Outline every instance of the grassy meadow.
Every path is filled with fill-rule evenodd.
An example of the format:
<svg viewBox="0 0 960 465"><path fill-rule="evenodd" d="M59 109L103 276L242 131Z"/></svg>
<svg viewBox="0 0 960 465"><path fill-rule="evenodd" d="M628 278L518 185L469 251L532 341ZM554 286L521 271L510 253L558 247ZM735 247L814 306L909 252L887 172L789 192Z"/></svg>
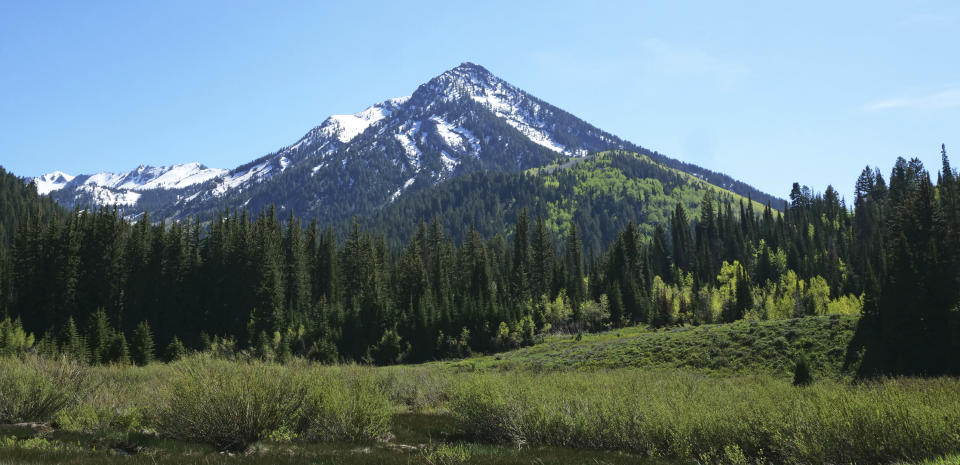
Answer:
<svg viewBox="0 0 960 465"><path fill-rule="evenodd" d="M564 463L737 464L958 463L960 447L960 380L903 378L854 383L833 347L847 344L854 319L818 317L814 318L652 331L636 328L580 337L554 336L534 347L498 355L412 366L373 367L352 365L324 366L296 360L283 366L254 360L223 360L200 354L168 365L92 367L31 357L0 359L0 464L185 463L209 464L310 463L351 464ZM810 358L815 380L810 386L794 387L787 359L803 352Z"/></svg>

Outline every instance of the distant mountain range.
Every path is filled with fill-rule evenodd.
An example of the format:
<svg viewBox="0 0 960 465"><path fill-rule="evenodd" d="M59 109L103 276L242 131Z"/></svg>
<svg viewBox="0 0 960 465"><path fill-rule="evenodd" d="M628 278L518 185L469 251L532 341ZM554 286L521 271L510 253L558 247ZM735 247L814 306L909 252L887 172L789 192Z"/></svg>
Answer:
<svg viewBox="0 0 960 465"><path fill-rule="evenodd" d="M783 201L728 176L670 158L625 141L531 95L497 77L479 65L465 63L434 78L417 88L410 96L387 100L352 115L333 115L293 144L230 170L209 168L196 162L163 167L141 166L127 173L103 173L73 176L58 171L32 179L40 194L47 194L66 206L118 205L126 216L135 217L148 210L153 218L177 219L192 216L209 216L225 209L247 208L255 211L273 204L278 210L329 222L373 214L411 192L424 190L453 177L479 171L517 172L605 150L623 150L639 153L664 166L677 169L725 189L779 207Z"/></svg>

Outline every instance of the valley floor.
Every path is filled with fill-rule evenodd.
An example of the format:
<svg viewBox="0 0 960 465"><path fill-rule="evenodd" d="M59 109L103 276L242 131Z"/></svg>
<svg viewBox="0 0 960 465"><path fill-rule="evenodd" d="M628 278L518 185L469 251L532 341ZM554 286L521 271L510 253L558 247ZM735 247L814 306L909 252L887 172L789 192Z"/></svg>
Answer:
<svg viewBox="0 0 960 465"><path fill-rule="evenodd" d="M224 361L200 354L172 364L142 366L84 367L32 358L0 360L0 418L6 423L36 421L40 423L0 426L0 464L148 464L508 464L903 463L960 464L960 430L960 380L904 378L853 382L845 349L852 341L855 317L813 317L801 319L727 324L654 331L635 327L581 337L552 336L536 346L501 354L408 367L322 366L300 361L281 366L251 361ZM793 386L789 360L802 351L811 359L815 381L807 387Z"/></svg>

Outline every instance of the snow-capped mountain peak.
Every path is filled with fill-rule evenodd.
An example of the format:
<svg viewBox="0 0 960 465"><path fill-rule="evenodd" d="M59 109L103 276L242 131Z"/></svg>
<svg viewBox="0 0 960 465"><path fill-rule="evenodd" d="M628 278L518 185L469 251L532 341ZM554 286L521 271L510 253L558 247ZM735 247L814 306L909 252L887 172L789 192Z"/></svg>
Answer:
<svg viewBox="0 0 960 465"><path fill-rule="evenodd" d="M530 168L550 161L558 154L580 155L590 151L624 147L621 141L528 94L473 63L462 63L419 86L410 96L386 100L353 114L332 115L291 145L230 170L209 169L197 163L160 167L142 165L127 173L100 173L69 178L48 175L35 180L43 193L55 193L58 200L70 204L113 202L127 204L133 211L149 209L157 215L181 216L190 213L209 212L204 205L245 205L251 208L275 203L282 208L288 204L302 211L315 211L331 198L360 199L367 205L390 202L410 189L424 188L455 175L479 169L512 170ZM284 198L271 197L276 190L285 192ZM150 190L150 196L129 195ZM298 187L273 189L273 184ZM141 197L158 204L145 205ZM170 195L155 193L170 190Z"/></svg>
<svg viewBox="0 0 960 465"><path fill-rule="evenodd" d="M555 119L556 113L549 105L497 77L480 65L465 62L433 79L419 90L440 94L442 99L449 101L467 98L482 105L533 142L552 151L568 155L586 155L584 150L565 146L551 133L556 128L549 126L548 122Z"/></svg>
<svg viewBox="0 0 960 465"><path fill-rule="evenodd" d="M257 210L271 205L328 222L370 213L412 191L425 189L446 179L479 170L516 171L541 166L556 160L558 155L582 156L590 152L609 150L629 150L645 153L678 169L715 178L716 174L669 159L613 136L497 77L478 64L462 63L419 86L410 96L382 101L356 113L330 116L292 144L230 170L211 169L197 163L160 167L142 165L127 173L102 173L72 177L56 172L33 179L41 191L70 206L125 204L125 214L136 215L149 209L153 218L181 218L191 216L206 216L227 207Z"/></svg>
<svg viewBox="0 0 960 465"><path fill-rule="evenodd" d="M55 171L32 179L35 184L39 194L44 195L63 188L68 183L74 179L74 176L59 171Z"/></svg>
<svg viewBox="0 0 960 465"><path fill-rule="evenodd" d="M31 179L37 187L38 193L44 195L58 193L58 200L68 204L87 202L96 205L121 205L130 207L136 205L143 191L158 190L177 190L189 188L227 174L227 170L209 168L199 163L189 163L157 167L142 165L126 173L117 173L103 172L90 175L73 176L57 171Z"/></svg>
<svg viewBox="0 0 960 465"><path fill-rule="evenodd" d="M155 189L180 189L204 182L227 173L227 170L209 168L199 163L189 163L157 167L142 165L126 173L116 173L104 172L88 175L70 176L58 171L52 172L33 179L37 185L39 193L44 194L72 185L98 186L113 189L141 191Z"/></svg>

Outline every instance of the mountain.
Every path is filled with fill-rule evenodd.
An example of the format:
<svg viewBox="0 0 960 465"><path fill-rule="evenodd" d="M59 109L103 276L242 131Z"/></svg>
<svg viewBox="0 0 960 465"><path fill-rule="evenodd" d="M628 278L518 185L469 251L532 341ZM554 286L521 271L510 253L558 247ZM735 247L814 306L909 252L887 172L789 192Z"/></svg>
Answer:
<svg viewBox="0 0 960 465"><path fill-rule="evenodd" d="M56 172L34 179L40 191L53 193L54 198L68 206L119 203L126 215L136 215L148 209L155 218L207 217L223 210L244 207L255 211L275 204L278 209L330 223L373 213L411 193L427 189L448 179L480 171L518 172L564 159L606 150L624 150L639 153L669 168L678 169L713 184L763 202L770 201L779 206L782 201L727 176L669 158L616 137L500 79L479 65L464 63L422 84L409 96L384 101L352 115L333 115L293 144L229 171L211 169L195 164L156 168L142 167L123 175L105 174L72 177Z"/></svg>
<svg viewBox="0 0 960 465"><path fill-rule="evenodd" d="M180 192L226 174L227 170L210 168L198 163L190 163L156 167L142 165L126 173L112 173L104 172L91 175L82 175L74 176L58 171L32 179L39 194L49 195L62 204L69 206L104 205L117 205L135 213L163 202L175 202L177 198L162 194ZM145 192L150 194L149 200L142 200Z"/></svg>

